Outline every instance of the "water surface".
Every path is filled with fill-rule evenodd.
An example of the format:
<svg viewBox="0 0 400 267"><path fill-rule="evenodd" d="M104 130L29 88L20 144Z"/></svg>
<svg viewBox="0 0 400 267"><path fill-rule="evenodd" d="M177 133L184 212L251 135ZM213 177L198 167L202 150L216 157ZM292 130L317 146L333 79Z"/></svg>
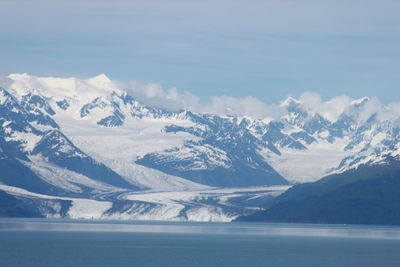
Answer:
<svg viewBox="0 0 400 267"><path fill-rule="evenodd" d="M324 225L289 224L213 223L189 223L97 221L25 219L0 219L0 266L163 266L400 266L400 228L394 227Z"/></svg>

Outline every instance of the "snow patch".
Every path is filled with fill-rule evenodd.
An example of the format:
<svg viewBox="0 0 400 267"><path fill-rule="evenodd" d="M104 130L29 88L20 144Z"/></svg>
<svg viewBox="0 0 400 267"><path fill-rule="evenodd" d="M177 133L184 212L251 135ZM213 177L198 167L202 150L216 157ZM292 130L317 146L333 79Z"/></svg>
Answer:
<svg viewBox="0 0 400 267"><path fill-rule="evenodd" d="M67 214L69 218L74 219L101 219L105 218L104 213L112 207L112 202L102 201L98 201L90 199L73 199L72 201L72 205Z"/></svg>

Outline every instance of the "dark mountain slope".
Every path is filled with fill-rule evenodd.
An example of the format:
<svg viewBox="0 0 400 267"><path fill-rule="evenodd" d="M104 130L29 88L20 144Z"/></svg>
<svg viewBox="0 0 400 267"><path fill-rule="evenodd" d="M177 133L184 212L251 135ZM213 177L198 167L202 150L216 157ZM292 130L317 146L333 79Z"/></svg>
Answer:
<svg viewBox="0 0 400 267"><path fill-rule="evenodd" d="M384 164L368 166L360 166L358 169L350 170L341 174L332 175L313 183L308 183L295 186L277 198L274 202L267 210L248 216L239 218L238 221L254 221L277 222L304 223L368 224L395 225L400 225L400 161L391 158L387 158Z"/></svg>
<svg viewBox="0 0 400 267"><path fill-rule="evenodd" d="M5 192L0 190L0 217L44 217L47 215L59 214L63 216L66 214L71 205L71 201L67 200L58 200L34 198L22 197L11 195Z"/></svg>

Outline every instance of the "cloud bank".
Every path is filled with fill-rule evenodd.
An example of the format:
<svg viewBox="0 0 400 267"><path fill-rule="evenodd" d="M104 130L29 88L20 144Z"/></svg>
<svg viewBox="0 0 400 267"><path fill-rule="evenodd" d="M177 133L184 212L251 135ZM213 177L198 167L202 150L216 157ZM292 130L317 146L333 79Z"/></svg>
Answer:
<svg viewBox="0 0 400 267"><path fill-rule="evenodd" d="M175 87L165 89L160 83L150 83L146 84L136 81L131 81L131 82L119 84L120 89L124 89L131 95L140 101L148 105L173 111L183 110L188 110L201 113L210 113L219 115L234 116L246 116L250 117L274 119L282 116L285 112L284 108L276 104L267 104L252 96L248 96L240 98L225 95L217 96L213 96L205 103L201 102L199 97L188 91L181 92Z"/></svg>
<svg viewBox="0 0 400 267"><path fill-rule="evenodd" d="M195 95L187 91L181 93L174 87L168 89L164 89L160 83L150 83L146 84L136 81L131 81L127 83L120 83L120 88L126 91L137 99L145 104L161 108L173 111L177 111L182 109L197 110L199 107L199 98Z"/></svg>
<svg viewBox="0 0 400 267"><path fill-rule="evenodd" d="M169 110L175 111L184 109L202 113L209 113L228 116L238 116L251 117L261 119L279 119L287 113L287 109L283 104L286 99L283 99L280 103L272 104L265 103L253 96L248 96L240 98L225 95L217 96L213 96L205 103L201 102L199 97L188 91L181 92L175 87L165 89L160 83L150 83L146 84L135 81L125 84L120 84L121 88L126 90L133 96L143 103L153 106ZM345 95L340 95L324 101L319 94L312 92L304 92L298 97L297 101L305 110L311 114L317 113L332 122L336 121L343 112L352 112L351 107L360 102L366 99L361 108L357 113L357 120L363 123L375 114L379 120L383 120L400 121L400 103L391 103L387 105L383 105L377 97L367 97L360 99L355 99Z"/></svg>
<svg viewBox="0 0 400 267"><path fill-rule="evenodd" d="M79 87L79 92L83 94L89 94L88 102L91 95L96 98L96 93L107 92L114 90L121 93L126 92L139 101L150 106L172 111L187 110L200 113L205 113L229 116L250 117L260 119L266 119L271 120L280 118L288 113L287 105L291 103L290 99L297 105L304 109L310 114L319 114L334 123L341 114L345 113L350 115L355 118L360 122L364 122L374 115L381 121L388 120L400 126L400 103L391 103L384 106L377 97L354 99L346 95L337 96L327 100L323 100L319 94L312 92L304 92L296 99L291 96L275 104L268 104L253 96L248 96L240 98L226 95L214 96L210 97L207 102L201 101L198 96L188 91L180 91L175 87L165 88L159 83L143 83L138 81L122 82L110 79L103 74L88 79L66 78L45 78L24 74L12 74L8 76L0 76L0 87L14 89L17 87L28 87L37 88L49 86L55 86L57 90L61 90L60 83L65 87L63 90L70 86ZM46 81L52 81L48 85Z"/></svg>

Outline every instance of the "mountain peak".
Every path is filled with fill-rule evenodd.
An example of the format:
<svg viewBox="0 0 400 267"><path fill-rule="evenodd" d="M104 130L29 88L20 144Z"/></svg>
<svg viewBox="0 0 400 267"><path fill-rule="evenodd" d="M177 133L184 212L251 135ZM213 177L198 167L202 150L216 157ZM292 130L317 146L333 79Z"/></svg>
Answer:
<svg viewBox="0 0 400 267"><path fill-rule="evenodd" d="M361 97L363 98L356 99L351 102L352 105L359 105L364 104L369 101L370 101L370 98L368 97Z"/></svg>
<svg viewBox="0 0 400 267"><path fill-rule="evenodd" d="M9 78L13 80L25 78L26 80L26 78L30 78L32 76L26 73L11 73L13 74L9 74L8 77Z"/></svg>
<svg viewBox="0 0 400 267"><path fill-rule="evenodd" d="M52 98L58 101L62 101L66 98L74 99L86 103L99 96L108 96L114 91L120 94L123 93L113 81L104 74L102 74L86 79L72 78L42 77L38 77L24 73L22 74L11 74L7 77L11 80L10 89L13 95L17 96L18 98L30 93L41 95L45 97Z"/></svg>
<svg viewBox="0 0 400 267"><path fill-rule="evenodd" d="M103 86L111 83L112 82L109 78L108 76L103 73L101 74L100 74L91 78L87 79L87 81L95 85L99 86Z"/></svg>
<svg viewBox="0 0 400 267"><path fill-rule="evenodd" d="M302 103L301 101L290 96L287 98L282 102L281 102L280 106L283 107L288 107L294 105L298 105Z"/></svg>

